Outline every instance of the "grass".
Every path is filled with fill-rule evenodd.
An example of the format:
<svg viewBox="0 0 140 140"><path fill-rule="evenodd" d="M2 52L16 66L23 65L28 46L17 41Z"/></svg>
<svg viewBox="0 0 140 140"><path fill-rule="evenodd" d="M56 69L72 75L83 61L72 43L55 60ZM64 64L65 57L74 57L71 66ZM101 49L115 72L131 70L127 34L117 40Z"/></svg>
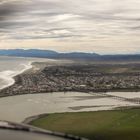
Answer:
<svg viewBox="0 0 140 140"><path fill-rule="evenodd" d="M126 110L106 111L95 112L91 112L73 113L69 113L51 114L47 116L45 116L31 122L31 126L32 125L49 130L63 132L80 136L88 138L92 140L136 140L140 139L140 109L130 109Z"/></svg>

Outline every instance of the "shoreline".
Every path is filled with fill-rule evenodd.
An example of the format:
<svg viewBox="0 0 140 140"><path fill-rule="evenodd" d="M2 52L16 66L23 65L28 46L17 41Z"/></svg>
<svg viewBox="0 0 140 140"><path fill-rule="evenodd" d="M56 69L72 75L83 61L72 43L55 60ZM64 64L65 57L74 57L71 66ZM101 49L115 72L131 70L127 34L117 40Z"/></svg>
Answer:
<svg viewBox="0 0 140 140"><path fill-rule="evenodd" d="M101 110L93 111L89 111L75 112L58 112L54 113L56 112L52 113L45 113L41 114L28 117L24 119L21 123L28 124L30 125L32 122L33 121L34 121L41 118L46 117L53 114L63 114L74 113L78 113L91 112L95 112L110 111L120 111L134 109L140 109L140 106L135 107L137 106L129 106L125 107L121 106L123 107L118 107L106 110Z"/></svg>
<svg viewBox="0 0 140 140"><path fill-rule="evenodd" d="M7 86L6 84L5 88L0 89L0 97L12 96L16 95L31 94L48 93L63 92L80 92L87 93L94 92L98 93L115 92L138 92L140 91L140 87L132 86L134 87L132 87L128 85L128 87L114 87L110 80L111 85L108 89L108 85L104 85L104 87L101 86L99 89L98 84L96 88L96 83L95 81L95 86L92 86L92 82L89 82L83 81L88 78L91 80L94 78L92 77L96 78L97 83L98 82L98 78L106 76L103 73L103 75L90 75L91 71L88 72L89 75L85 74L81 72L83 79L79 79L79 73L75 73L75 75L71 78L71 71L65 69L67 66L70 67L74 67L76 66L74 65L78 63L71 63L58 61L41 61L34 60L36 61L30 61L26 68L21 71L17 73L12 77L13 80L14 81ZM127 79L127 75L123 74L125 75L122 75L122 79L126 77ZM56 71L56 68L60 69L60 73L59 70L57 75ZM80 69L84 68L84 65L78 65L82 68ZM68 76L68 78L70 77L71 79L66 80ZM130 78L133 77L130 73ZM116 81L120 79L115 79L117 80L113 82L118 82ZM106 75L109 77L113 76L108 75ZM75 80L72 83L71 80ZM117 78L115 74L113 75ZM134 74L134 79L136 77ZM70 72L69 74L67 73ZM64 73L63 72L64 69Z"/></svg>
<svg viewBox="0 0 140 140"><path fill-rule="evenodd" d="M1 88L0 86L0 91L5 89L15 84L16 80L15 79L16 76L20 75L28 70L33 68L33 65L31 65L35 62L33 61L31 61L27 64L21 64L25 66L25 68L20 71L13 71L15 72L11 75L6 76L1 79L10 79L8 80L7 80L7 84L2 86ZM1 71L4 72L6 71Z"/></svg>
<svg viewBox="0 0 140 140"><path fill-rule="evenodd" d="M7 59L7 57L12 58L10 57L15 58L21 58L29 61L28 62L27 64L22 64L22 63L19 65L24 65L24 68L21 70L17 71L13 71L13 73L7 76L7 75L2 77L2 78L0 77L2 79L6 80L4 79L10 79L5 81L8 81L6 82L8 83L0 87L0 91L9 87L13 86L15 83L16 82L15 77L16 77L23 74L24 73L29 70L33 70L32 69L34 65L32 64L37 63L46 62L46 60L49 60L54 61L54 59L41 58L33 57L23 57L9 56L5 56ZM0 73L2 73L2 76L4 72L5 74L5 72L6 71L2 71ZM7 71L11 71L9 70L5 70ZM0 56L0 57L4 57L2 56Z"/></svg>
<svg viewBox="0 0 140 140"><path fill-rule="evenodd" d="M140 74L139 74L137 69L138 66L134 63L135 64L119 65L111 65L113 64L105 65L100 65L82 62L80 64L79 61L73 62L75 61L61 60L56 60L52 59L51 61L45 61L49 59L35 59L37 60L33 60L28 63L23 70L15 74L12 78L13 81L8 86L6 85L4 89L3 87L0 91L0 97L28 94L48 93L59 92L82 92L87 93L94 92L98 93L115 92L139 92L140 90L140 84L139 86L140 78ZM124 68L125 70L127 72L124 72Z"/></svg>

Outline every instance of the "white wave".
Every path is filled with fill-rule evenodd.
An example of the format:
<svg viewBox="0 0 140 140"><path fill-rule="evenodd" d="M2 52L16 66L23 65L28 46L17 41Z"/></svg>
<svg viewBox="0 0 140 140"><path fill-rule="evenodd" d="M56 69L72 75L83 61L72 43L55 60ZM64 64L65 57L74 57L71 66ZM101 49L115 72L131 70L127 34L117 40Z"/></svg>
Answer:
<svg viewBox="0 0 140 140"><path fill-rule="evenodd" d="M32 68L32 62L27 63L29 64L19 64L24 66L25 67L21 70L13 71L12 70L8 70L0 72L0 79L4 81L5 84L1 85L0 84L0 89L2 89L12 85L16 82L15 81L13 77L24 72L25 71L31 68Z"/></svg>

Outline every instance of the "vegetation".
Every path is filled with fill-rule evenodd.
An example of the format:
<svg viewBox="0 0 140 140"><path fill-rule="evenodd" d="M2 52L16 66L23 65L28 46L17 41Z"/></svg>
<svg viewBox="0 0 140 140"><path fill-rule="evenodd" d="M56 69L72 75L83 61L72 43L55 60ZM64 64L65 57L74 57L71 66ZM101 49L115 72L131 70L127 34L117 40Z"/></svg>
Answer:
<svg viewBox="0 0 140 140"><path fill-rule="evenodd" d="M140 109L128 109L124 110L106 111L92 112L72 113L65 113L45 115L38 119L34 120L29 124L31 124L38 127L54 131L58 131L61 132L68 133L84 137L94 140L136 140L140 139Z"/></svg>

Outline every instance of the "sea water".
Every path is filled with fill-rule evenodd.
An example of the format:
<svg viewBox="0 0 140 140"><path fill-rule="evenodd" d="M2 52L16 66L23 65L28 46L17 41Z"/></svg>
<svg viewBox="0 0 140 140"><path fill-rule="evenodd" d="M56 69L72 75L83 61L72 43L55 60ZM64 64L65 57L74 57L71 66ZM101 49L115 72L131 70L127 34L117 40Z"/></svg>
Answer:
<svg viewBox="0 0 140 140"><path fill-rule="evenodd" d="M0 89L4 88L11 85L15 82L13 78L15 76L21 73L26 70L31 68L32 67L31 63L32 63L34 59L32 58L24 58L12 57L4 56L0 56Z"/></svg>

